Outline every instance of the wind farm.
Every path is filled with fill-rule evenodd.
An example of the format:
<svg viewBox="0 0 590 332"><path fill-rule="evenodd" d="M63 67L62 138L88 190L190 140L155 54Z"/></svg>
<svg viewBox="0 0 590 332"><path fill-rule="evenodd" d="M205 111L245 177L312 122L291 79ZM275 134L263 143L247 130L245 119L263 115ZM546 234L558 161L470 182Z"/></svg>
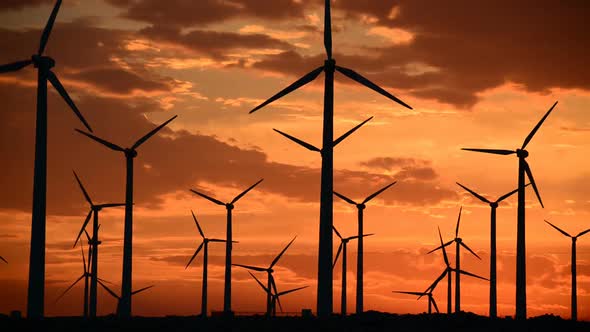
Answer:
<svg viewBox="0 0 590 332"><path fill-rule="evenodd" d="M586 10L555 3L540 6L507 4L502 10L487 1L452 7L433 2L269 1L244 0L191 2L138 0L85 2L48 0L0 3L0 65L0 149L4 157L0 177L0 324L22 330L144 329L149 330L388 330L395 329L586 330L589 323L588 242L580 240L588 228L588 107L590 96L584 55ZM28 52L35 53L30 60L20 60ZM438 239L428 234L437 226ZM560 236L571 238L571 249ZM519 141L518 149L503 149ZM75 116L61 110L70 107ZM137 285L156 285L138 290Z"/></svg>

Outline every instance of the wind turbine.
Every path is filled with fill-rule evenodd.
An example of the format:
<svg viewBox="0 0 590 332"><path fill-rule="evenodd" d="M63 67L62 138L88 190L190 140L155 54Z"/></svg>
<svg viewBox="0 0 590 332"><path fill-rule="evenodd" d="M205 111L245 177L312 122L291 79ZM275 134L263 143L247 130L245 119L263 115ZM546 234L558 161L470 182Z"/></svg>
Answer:
<svg viewBox="0 0 590 332"><path fill-rule="evenodd" d="M88 130L92 132L92 130L59 80L56 74L51 70L55 65L55 60L43 54L49 38L62 1L57 0L41 36L39 49L30 59L7 64L0 66L0 74L20 70L32 64L38 69L35 153L33 189L33 201L31 235L27 307L27 318L42 318L44 314L44 293L45 259L46 220L47 162L47 82L50 82Z"/></svg>
<svg viewBox="0 0 590 332"><path fill-rule="evenodd" d="M439 310L435 300L432 293L434 289L431 289L426 292L420 292L400 291L391 291L394 293L406 294L419 296L419 298L423 296L427 296L428 298L428 314L432 314L432 307L433 305L437 313L439 313Z"/></svg>
<svg viewBox="0 0 590 332"><path fill-rule="evenodd" d="M525 159L530 155L525 149L545 120L557 104L557 100L553 105L541 119L525 139L521 147L515 150L493 149L463 148L463 150L479 152L502 155L507 155L516 154L519 160L518 175L518 192L517 225L517 244L516 275L516 313L515 315L517 319L526 319L527 314L526 301L526 248L525 243L526 239L525 234L525 176L528 178L542 207L544 207L529 165Z"/></svg>
<svg viewBox="0 0 590 332"><path fill-rule="evenodd" d="M84 278L84 290L83 294L84 296L83 311L83 315L86 319L88 316L88 307L89 309L88 300L88 291L89 281L88 279L92 276L89 270L89 266L92 253L91 245L89 244L88 266L87 264L82 245L81 249L83 265L83 274L66 289L56 299L54 303L56 303L71 289L80 281Z"/></svg>
<svg viewBox="0 0 590 332"><path fill-rule="evenodd" d="M201 314L202 318L207 316L207 276L208 254L208 246L210 241L214 243L219 242L226 242L222 239L206 238L201 228L193 211L191 210L192 215L196 225L200 234L203 239L203 242L199 246L189 261L185 268L186 270L200 251L204 248L203 259L203 266L202 289L202 295ZM236 241L233 242L236 243Z"/></svg>
<svg viewBox="0 0 590 332"><path fill-rule="evenodd" d="M123 318L127 318L131 316L131 300L132 278L132 244L133 222L133 182L134 160L137 156L137 149L160 130L177 117L176 115L171 118L142 137L138 140L129 148L125 148L83 131L75 129L80 133L107 147L112 150L124 153L126 160L126 190L125 213L124 238L123 263L122 274L121 309L119 312Z"/></svg>
<svg viewBox="0 0 590 332"><path fill-rule="evenodd" d="M359 235L363 234L363 222L364 210L367 206L365 204L395 184L397 180L365 198L360 204L347 197L334 191L334 195L335 195L346 202L357 207L358 221L358 237L357 264L356 307L356 313L359 314L363 312L363 298L364 300L363 291L363 260L364 256L363 241L363 237Z"/></svg>
<svg viewBox="0 0 590 332"><path fill-rule="evenodd" d="M490 243L490 285L489 298L490 296L489 313L491 318L497 318L497 286L496 271L497 273L496 264L496 210L500 202L506 199L518 191L518 188L500 197L494 201L490 201L476 192L457 182L458 185L470 193L481 201L489 204L491 208L490 235L491 236Z"/></svg>
<svg viewBox="0 0 590 332"><path fill-rule="evenodd" d="M337 71L357 82L410 109L411 107L399 99L351 69L338 66L332 56L331 6L330 0L325 0L324 41L327 58L323 65L313 70L250 111L252 113L280 98L302 87L317 78L323 70L325 75L323 126L323 147L320 151L322 156L321 179L320 210L318 269L317 311L319 316L326 317L332 314L332 292L333 288L332 271L332 254L333 196L333 148L334 144L333 137L334 97L334 73Z"/></svg>
<svg viewBox="0 0 590 332"><path fill-rule="evenodd" d="M265 292L271 296L272 316L276 318L276 305L278 301L278 303L281 311L282 313L282 306L280 302L280 297L287 294L300 290L301 290L306 288L310 286L304 286L276 293L276 286L274 286L275 290L275 293L272 293L272 289L267 288L264 284L249 271L248 272L256 281L262 288Z"/></svg>
<svg viewBox="0 0 590 332"><path fill-rule="evenodd" d="M545 220L545 222L564 235L572 239L571 254L571 284L572 282L571 291L571 318L573 321L577 321L577 283L576 260L576 242L578 238L587 233L590 232L590 229L581 232L577 235L573 236L549 222L550 221Z"/></svg>
<svg viewBox="0 0 590 332"><path fill-rule="evenodd" d="M268 289L273 288L276 295L277 291L276 285L274 281L273 272L274 272L273 268L280 259L285 252L295 240L296 235L285 247L273 260L270 265L266 268L247 265L239 264L233 264L233 265L245 268L251 270L262 272L266 272L268 277L267 281ZM270 316L272 312L271 313L272 307L272 299L271 293L267 292L267 315Z"/></svg>
<svg viewBox="0 0 590 332"><path fill-rule="evenodd" d="M347 272L347 245L350 240L357 239L360 241L363 237L371 236L375 234L365 234L361 236L360 235L344 238L341 235L333 225L333 229L336 235L340 238L341 242L338 248L336 256L334 260L333 267L334 267L338 259L341 252L342 252L342 269L341 304L341 315L346 317L347 299L346 293L347 287L347 280L346 276Z"/></svg>
<svg viewBox="0 0 590 332"><path fill-rule="evenodd" d="M92 256L90 272L91 281L90 284L90 293L89 314L91 318L95 318L97 311L97 289L98 267L98 248L101 243L98 237L99 221L99 212L104 208L108 208L125 206L125 203L108 203L95 205L92 201L88 193L74 170L74 175L79 186L86 200L90 206L90 210L85 220L75 241L74 246L75 247L90 220L91 216L93 216L92 237L88 242L92 249Z"/></svg>
<svg viewBox="0 0 590 332"><path fill-rule="evenodd" d="M121 296L119 296L115 293L109 288L99 279L98 282L110 295L117 299L117 315L121 317L120 309L121 311L123 300L125 299ZM150 285L150 286L145 287L135 291L133 291L129 294L132 296L154 287L154 285Z"/></svg>
<svg viewBox="0 0 590 332"><path fill-rule="evenodd" d="M447 313L450 314L452 313L452 304L451 306L452 298L452 272L455 272L457 276L460 274L462 274L477 278L484 280L489 280L485 278L457 268L452 268L449 262L445 247L446 246L443 242L441 233L439 227L438 229L440 242L441 244L440 248L442 249L444 261L446 266L445 270L441 274L423 293L427 293L434 290L439 282L447 275Z"/></svg>
<svg viewBox="0 0 590 332"><path fill-rule="evenodd" d="M452 240L428 252L428 254L452 244L454 242L456 245L456 271L460 271L460 250L461 246L466 249L472 254L479 259L481 259L475 252L466 245L458 235L460 223L462 208L461 206L459 213L456 228L455 238ZM455 279L455 312L460 312L460 273L457 272Z"/></svg>
<svg viewBox="0 0 590 332"><path fill-rule="evenodd" d="M260 180L245 190L235 197L228 203L224 203L212 197L192 189L190 191L218 205L225 206L227 211L226 234L226 246L225 269L224 292L224 313L227 315L231 315L231 270L232 262L231 264L232 238L232 211L234 208L234 204L256 186L264 180L260 178Z"/></svg>

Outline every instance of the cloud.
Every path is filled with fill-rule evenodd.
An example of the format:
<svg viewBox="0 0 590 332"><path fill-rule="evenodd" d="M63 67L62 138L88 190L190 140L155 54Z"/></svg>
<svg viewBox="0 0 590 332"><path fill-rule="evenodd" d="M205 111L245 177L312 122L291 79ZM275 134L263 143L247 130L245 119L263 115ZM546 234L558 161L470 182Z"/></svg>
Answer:
<svg viewBox="0 0 590 332"><path fill-rule="evenodd" d="M5 0L1 2L0 3L0 11L5 10L21 10L27 7L32 7L39 6L45 4L52 4L56 1L50 0Z"/></svg>

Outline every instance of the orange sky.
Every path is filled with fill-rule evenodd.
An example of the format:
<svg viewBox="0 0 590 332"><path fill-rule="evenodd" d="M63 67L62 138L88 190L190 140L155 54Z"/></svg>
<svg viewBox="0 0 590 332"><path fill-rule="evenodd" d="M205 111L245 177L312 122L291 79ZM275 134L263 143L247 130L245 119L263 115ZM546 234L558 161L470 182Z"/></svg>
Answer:
<svg viewBox="0 0 590 332"><path fill-rule="evenodd" d="M516 148L556 99L560 102L528 147L530 163L546 207L542 209L527 189L527 283L529 316L551 313L569 317L570 275L570 241L543 223L544 218L574 234L590 227L588 155L590 76L583 47L590 42L586 29L589 7L582 3L565 8L552 1L479 1L456 0L443 6L436 1L374 1L339 0L333 2L334 46L336 63L362 73L415 108L411 112L337 74L335 90L335 136L340 135L368 117L376 117L335 149L334 189L359 200L393 180L399 182L367 207L365 231L377 234L365 241L365 309L404 313L423 312L428 303L390 292L394 290L422 291L441 273L444 264L439 254L424 255L438 244L436 227L440 225L444 239L451 239L459 207L463 206L461 237L483 260L463 255L462 268L487 277L489 264L489 208L463 193L455 184L456 180L492 199L516 188L517 158L462 152L461 147ZM198 1L117 0L65 1L46 51L58 61L55 70L97 135L122 145L129 144L171 115L178 114L178 119L142 147L136 160L134 238L134 289L155 283L155 288L134 298L134 315L192 315L200 311L201 255L187 271L184 266L200 242L189 212L194 209L207 236L225 236L225 210L189 193L188 188L199 189L226 201L262 177L265 181L236 205L234 224L234 263L266 265L295 234L298 238L276 267L278 290L308 285L308 289L289 295L282 302L287 312L315 307L320 158L272 132L273 127L317 145L321 143L322 78L251 116L248 111L286 85L320 65L324 55L322 40L323 16L322 1L268 0ZM95 201L121 201L124 197L124 159L73 132L82 126L52 88L49 95L49 131L46 308L47 315L81 315L81 284L55 305L56 296L82 273L79 248L71 247L88 209L71 173L75 168ZM29 68L18 73L0 76L0 152L3 158L0 176L0 253L10 264L0 264L0 312L25 309L34 139L35 71ZM22 59L33 53L54 1L46 0L0 2L0 64ZM498 209L498 309L501 316L514 314L516 204L514 196ZM102 212L100 276L120 285L123 224L123 209ZM264 311L264 294L245 271L233 269L233 309L237 311ZM578 318L590 320L590 236L578 240ZM209 302L212 310L222 309L224 247L210 246ZM487 315L488 284L462 278L462 309ZM348 237L356 231L356 210L336 199L334 224ZM356 242L349 246L349 312L354 308ZM115 311L115 304L107 293L99 293L99 315ZM340 264L336 265L334 310L339 312ZM434 295L441 309L445 308L446 292L441 286Z"/></svg>

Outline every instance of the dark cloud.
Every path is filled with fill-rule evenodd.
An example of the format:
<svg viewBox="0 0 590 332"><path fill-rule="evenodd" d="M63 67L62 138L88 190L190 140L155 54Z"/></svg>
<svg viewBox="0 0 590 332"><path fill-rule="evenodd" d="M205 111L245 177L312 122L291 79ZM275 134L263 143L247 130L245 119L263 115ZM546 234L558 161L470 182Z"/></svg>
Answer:
<svg viewBox="0 0 590 332"><path fill-rule="evenodd" d="M0 11L5 10L21 10L27 7L32 7L41 5L46 4L52 4L56 2L53 0L4 0L0 2Z"/></svg>
<svg viewBox="0 0 590 332"><path fill-rule="evenodd" d="M157 25L182 27L199 26L235 18L261 18L275 21L293 18L302 18L304 14L305 3L291 0L236 0L230 1L208 0L191 1L179 0L164 1L156 0L105 0L113 5L125 8L123 16L130 19Z"/></svg>
<svg viewBox="0 0 590 332"><path fill-rule="evenodd" d="M411 179L417 179L426 181L436 179L438 175L431 165L431 162L426 160L419 160L412 158L377 157L360 163L361 166L367 167L373 169L385 171L397 171L395 178L400 180Z"/></svg>

